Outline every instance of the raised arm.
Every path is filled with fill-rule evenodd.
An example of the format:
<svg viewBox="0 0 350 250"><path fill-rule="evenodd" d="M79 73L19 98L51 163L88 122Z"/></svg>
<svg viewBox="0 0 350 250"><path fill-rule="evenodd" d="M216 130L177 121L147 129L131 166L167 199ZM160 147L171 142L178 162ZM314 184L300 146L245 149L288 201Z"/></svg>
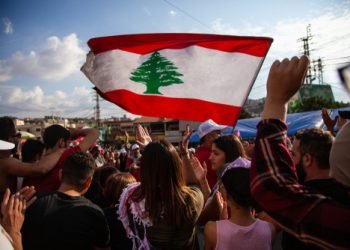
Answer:
<svg viewBox="0 0 350 250"><path fill-rule="evenodd" d="M59 159L64 151L64 149L59 149L48 155L41 158L38 162L34 163L25 163L15 158L8 158L0 159L0 164L5 172L8 174L18 176L32 176L43 175L47 173L52 169L53 169L58 162Z"/></svg>
<svg viewBox="0 0 350 250"><path fill-rule="evenodd" d="M187 185L194 184L198 184L193 171L192 170L192 164L190 155L188 149L189 139L191 135L191 133L189 125L187 125L182 140L179 144L179 154L181 158L182 162L182 172L185 182Z"/></svg>
<svg viewBox="0 0 350 250"><path fill-rule="evenodd" d="M84 138L79 144L79 146L82 152L86 152L97 140L99 136L99 132L97 129L91 128L87 128L89 129L70 129L71 135L73 138L83 136Z"/></svg>
<svg viewBox="0 0 350 250"><path fill-rule="evenodd" d="M140 146L141 150L143 150L152 140L146 127L142 127L139 123L136 128L136 144L137 142Z"/></svg>
<svg viewBox="0 0 350 250"><path fill-rule="evenodd" d="M264 211L268 213L284 230L292 234L305 243L317 246L321 248L329 248L336 249L349 248L350 216L350 210L319 194L312 194L304 187L297 182L294 165L284 140L288 128L284 122L286 117L287 103L300 87L304 79L308 64L308 58L304 56L300 58L294 57L290 60L285 59L281 62L277 61L271 66L267 84L267 95L261 122L259 123L255 146L255 153L252 161L251 172L251 194Z"/></svg>
<svg viewBox="0 0 350 250"><path fill-rule="evenodd" d="M277 60L272 65L269 73L267 85L267 94L265 102L264 109L262 115L261 114L262 119L278 119L285 122L286 116L288 103L289 101L299 89L303 83L306 73L309 62L308 57L304 56L300 58L294 57L290 60L286 58L281 62Z"/></svg>
<svg viewBox="0 0 350 250"><path fill-rule="evenodd" d="M200 188L202 192L204 197L204 201L206 202L211 192L211 190L208 182L206 177L207 171L207 166L205 162L203 162L203 167L200 163L197 157L192 157L192 166L195 177L198 182Z"/></svg>

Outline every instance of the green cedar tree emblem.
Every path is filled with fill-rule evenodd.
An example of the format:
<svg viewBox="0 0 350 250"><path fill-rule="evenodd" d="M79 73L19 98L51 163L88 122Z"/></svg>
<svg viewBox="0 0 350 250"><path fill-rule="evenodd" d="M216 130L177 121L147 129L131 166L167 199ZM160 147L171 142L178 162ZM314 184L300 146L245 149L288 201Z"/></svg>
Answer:
<svg viewBox="0 0 350 250"><path fill-rule="evenodd" d="M174 84L182 84L183 82L179 77L184 75L176 71L177 67L170 61L166 57L159 55L161 54L157 51L151 55L149 59L142 63L138 68L134 70L131 74L130 80L141 83L146 85L146 89L145 94L158 94L163 95L159 92L159 88L163 86L168 86Z"/></svg>

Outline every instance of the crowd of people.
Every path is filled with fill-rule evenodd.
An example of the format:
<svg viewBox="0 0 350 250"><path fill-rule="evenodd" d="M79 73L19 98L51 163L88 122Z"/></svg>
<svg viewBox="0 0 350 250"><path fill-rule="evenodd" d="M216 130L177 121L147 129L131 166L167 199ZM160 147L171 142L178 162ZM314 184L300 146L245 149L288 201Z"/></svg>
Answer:
<svg viewBox="0 0 350 250"><path fill-rule="evenodd" d="M118 148L97 143L99 132L95 128L67 129L58 125L53 125L45 129L42 142L37 140L27 140L17 155L17 134L15 125L9 117L0 117L0 196L1 202L0 249L127 249L350 249L350 173L348 148L350 144L350 122L339 117L337 135L332 134L337 121L331 119L325 109L321 114L329 131L316 128L298 131L290 142L286 135L287 126L285 122L288 102L300 87L303 82L309 62L306 56L275 62L271 67L267 83L267 94L254 145L244 142L236 135L220 135L224 127L211 120L203 122L198 129L200 143L196 149L189 148L191 129L187 127L181 142L176 147L165 140L153 141L147 129L139 124L136 129L136 140L132 145L127 142Z"/></svg>

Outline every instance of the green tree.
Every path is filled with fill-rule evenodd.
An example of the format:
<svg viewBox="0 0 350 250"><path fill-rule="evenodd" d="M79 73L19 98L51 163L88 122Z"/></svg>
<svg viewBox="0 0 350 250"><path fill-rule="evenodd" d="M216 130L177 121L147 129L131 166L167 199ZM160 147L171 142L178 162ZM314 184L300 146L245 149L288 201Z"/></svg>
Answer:
<svg viewBox="0 0 350 250"><path fill-rule="evenodd" d="M350 106L350 103L338 102L337 101L333 102L329 100L327 100L321 97L308 97L310 98L306 98L301 101L299 100L295 100L290 103L289 108L289 113L294 113L318 110L322 109L323 107L332 109L337 108L347 107Z"/></svg>
<svg viewBox="0 0 350 250"><path fill-rule="evenodd" d="M251 118L253 117L249 111L248 111L244 108L242 108L239 116L239 119L244 119Z"/></svg>
<svg viewBox="0 0 350 250"><path fill-rule="evenodd" d="M170 61L165 57L160 55L157 51L152 54L148 60L144 62L134 71L131 74L130 80L141 83L146 85L146 89L145 94L158 94L163 95L159 92L159 88L163 86L168 86L172 84L181 84L184 82L178 77L183 76L181 73L176 72L177 67Z"/></svg>

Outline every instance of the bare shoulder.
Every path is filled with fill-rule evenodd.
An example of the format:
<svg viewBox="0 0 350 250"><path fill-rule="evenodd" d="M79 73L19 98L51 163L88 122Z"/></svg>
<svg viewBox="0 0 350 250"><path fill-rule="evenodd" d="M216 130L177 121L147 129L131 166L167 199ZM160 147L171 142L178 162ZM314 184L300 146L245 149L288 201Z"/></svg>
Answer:
<svg viewBox="0 0 350 250"><path fill-rule="evenodd" d="M208 221L205 226L204 228L205 246L205 250L215 249L217 241L216 223L215 221Z"/></svg>

